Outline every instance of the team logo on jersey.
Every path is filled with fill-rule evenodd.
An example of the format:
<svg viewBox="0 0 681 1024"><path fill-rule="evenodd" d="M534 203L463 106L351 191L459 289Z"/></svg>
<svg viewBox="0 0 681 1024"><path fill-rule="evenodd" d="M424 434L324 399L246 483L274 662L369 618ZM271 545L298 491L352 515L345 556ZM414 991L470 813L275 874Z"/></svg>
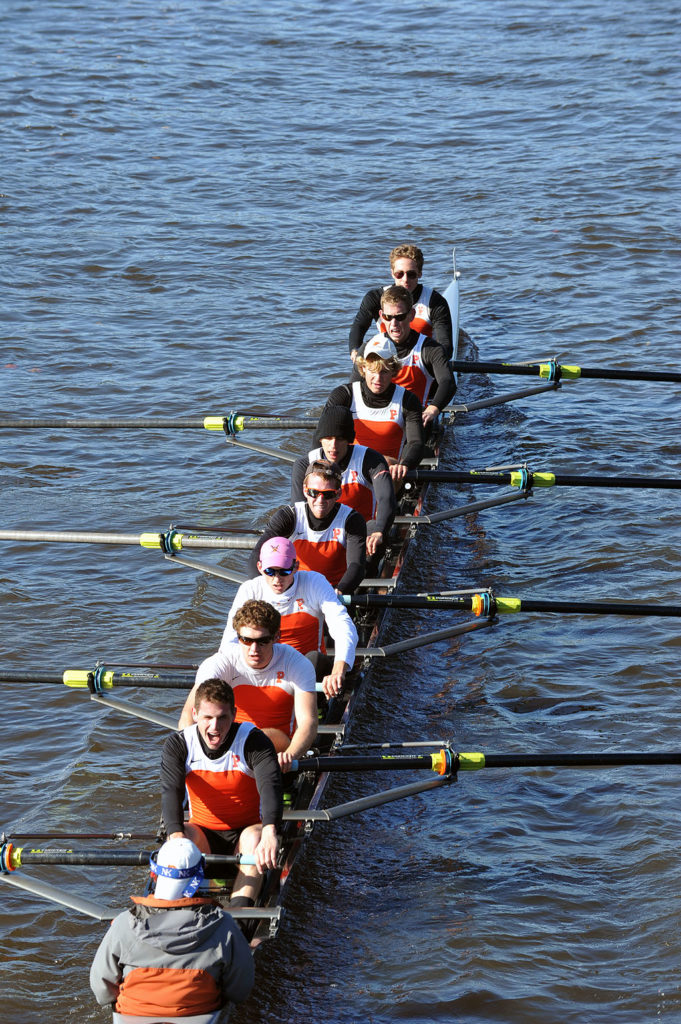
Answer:
<svg viewBox="0 0 681 1024"><path fill-rule="evenodd" d="M350 483L355 484L359 483L358 482L358 472L354 470L353 469L350 473Z"/></svg>
<svg viewBox="0 0 681 1024"><path fill-rule="evenodd" d="M285 676L285 672L281 670L278 670L276 674L276 678L279 682L284 680Z"/></svg>
<svg viewBox="0 0 681 1024"><path fill-rule="evenodd" d="M398 411L395 407L391 407L390 410L390 419L394 421L395 420L396 420L398 415Z"/></svg>
<svg viewBox="0 0 681 1024"><path fill-rule="evenodd" d="M341 537L342 533L341 529L339 528L334 528L332 532L333 539L336 541L339 541Z"/></svg>
<svg viewBox="0 0 681 1024"><path fill-rule="evenodd" d="M305 607L305 604L304 599L296 599L295 601L296 607L297 605L298 612L303 612Z"/></svg>

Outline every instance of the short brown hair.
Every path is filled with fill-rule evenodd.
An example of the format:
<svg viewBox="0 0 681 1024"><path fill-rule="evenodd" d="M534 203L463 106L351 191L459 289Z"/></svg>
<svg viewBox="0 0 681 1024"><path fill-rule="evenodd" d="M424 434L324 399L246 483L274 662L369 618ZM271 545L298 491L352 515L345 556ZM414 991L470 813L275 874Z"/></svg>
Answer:
<svg viewBox="0 0 681 1024"><path fill-rule="evenodd" d="M242 626L249 626L254 628L265 629L272 637L279 631L281 623L280 613L271 605L264 601L252 599L245 602L238 610L234 616L232 625L238 635Z"/></svg>
<svg viewBox="0 0 681 1024"><path fill-rule="evenodd" d="M342 483L342 474L337 464L323 459L319 459L309 464L306 470L304 478L304 483L306 483L308 478L313 475L316 475L331 483L335 483L335 489L340 490Z"/></svg>
<svg viewBox="0 0 681 1024"><path fill-rule="evenodd" d="M417 246L410 244L402 244L392 249L390 253L390 265L392 270L397 260L401 258L407 258L413 260L416 264L419 275L422 273L424 260L422 250Z"/></svg>
<svg viewBox="0 0 681 1024"><path fill-rule="evenodd" d="M385 304L388 303L396 304L400 303L405 305L406 311L410 311L413 307L413 297L407 288L400 285L393 285L384 289L381 296L380 305L382 311Z"/></svg>
<svg viewBox="0 0 681 1024"><path fill-rule="evenodd" d="M235 701L233 689L227 681L217 677L213 677L204 681L197 687L194 697L194 707L197 711L203 701L208 701L226 705L230 707L233 713L235 712Z"/></svg>

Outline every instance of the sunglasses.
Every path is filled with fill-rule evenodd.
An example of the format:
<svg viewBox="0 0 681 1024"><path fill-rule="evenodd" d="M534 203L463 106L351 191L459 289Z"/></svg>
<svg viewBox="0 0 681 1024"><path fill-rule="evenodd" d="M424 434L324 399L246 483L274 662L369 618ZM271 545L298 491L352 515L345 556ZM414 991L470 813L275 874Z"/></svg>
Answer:
<svg viewBox="0 0 681 1024"><path fill-rule="evenodd" d="M325 490L311 489L305 489L308 496L313 499L321 497L327 500L335 499L338 494L338 490Z"/></svg>
<svg viewBox="0 0 681 1024"><path fill-rule="evenodd" d="M293 573L294 567L292 566L288 568L272 567L263 570L264 575L271 577L279 576L280 577L288 577Z"/></svg>
<svg viewBox="0 0 681 1024"><path fill-rule="evenodd" d="M394 314L388 314L382 311L381 312L381 316L383 320L387 322L391 321L402 322L410 315L411 311L402 313Z"/></svg>
<svg viewBox="0 0 681 1024"><path fill-rule="evenodd" d="M260 637L258 638L245 636L238 634L238 641L245 646L251 646L254 644L258 647L264 647L272 643L274 638L271 636Z"/></svg>
<svg viewBox="0 0 681 1024"><path fill-rule="evenodd" d="M401 279L402 277L406 277L410 279L418 278L418 273L413 270L398 270L393 272L393 276L398 279Z"/></svg>

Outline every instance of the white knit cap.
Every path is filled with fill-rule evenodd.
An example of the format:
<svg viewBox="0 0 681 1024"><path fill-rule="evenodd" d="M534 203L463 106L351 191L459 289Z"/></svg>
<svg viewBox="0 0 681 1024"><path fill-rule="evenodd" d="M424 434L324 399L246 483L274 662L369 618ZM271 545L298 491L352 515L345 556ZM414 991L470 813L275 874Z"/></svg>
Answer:
<svg viewBox="0 0 681 1024"><path fill-rule="evenodd" d="M167 840L160 849L156 858L151 860L152 873L157 875L155 894L156 898L167 900L174 900L193 895L203 878L203 861L201 852L195 844L186 837Z"/></svg>

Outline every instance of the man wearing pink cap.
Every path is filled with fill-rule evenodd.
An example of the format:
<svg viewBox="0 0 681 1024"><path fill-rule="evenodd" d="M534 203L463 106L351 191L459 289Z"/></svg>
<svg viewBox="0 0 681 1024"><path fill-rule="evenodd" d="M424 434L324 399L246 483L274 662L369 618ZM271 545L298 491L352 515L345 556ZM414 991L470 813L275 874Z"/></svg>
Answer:
<svg viewBox="0 0 681 1024"><path fill-rule="evenodd" d="M310 658L319 674L323 674L322 684L327 698L340 694L347 671L352 668L358 638L355 626L333 588L322 574L317 572L300 570L293 543L287 537L272 537L263 544L257 564L260 576L242 583L234 599L220 646L222 652L238 638L233 623L235 613L249 600L255 599L269 602L281 615L280 642L291 646ZM325 623L334 645L333 659L323 652L323 629Z"/></svg>

